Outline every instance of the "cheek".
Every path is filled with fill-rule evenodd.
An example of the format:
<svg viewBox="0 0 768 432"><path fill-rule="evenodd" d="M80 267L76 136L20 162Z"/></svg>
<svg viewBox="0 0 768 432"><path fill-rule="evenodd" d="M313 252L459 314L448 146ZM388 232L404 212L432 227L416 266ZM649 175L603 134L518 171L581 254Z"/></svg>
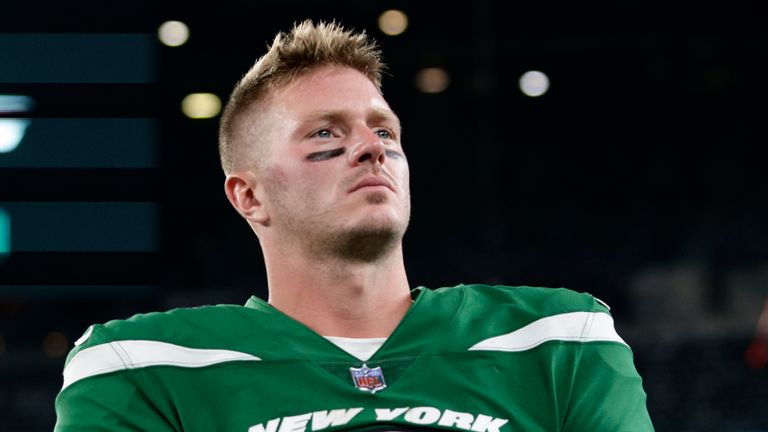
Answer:
<svg viewBox="0 0 768 432"><path fill-rule="evenodd" d="M272 166L264 169L263 182L266 199L266 205L275 210L289 206L291 185L291 181L287 171L280 167Z"/></svg>
<svg viewBox="0 0 768 432"><path fill-rule="evenodd" d="M266 170L267 177L266 186L268 192L273 199L281 202L294 208L314 207L327 194L333 192L332 181L334 177L332 173L311 167L299 165L295 166L290 165L286 166L272 166Z"/></svg>
<svg viewBox="0 0 768 432"><path fill-rule="evenodd" d="M289 176L284 168L273 165L264 169L264 183L267 190L277 192L287 190L289 183Z"/></svg>

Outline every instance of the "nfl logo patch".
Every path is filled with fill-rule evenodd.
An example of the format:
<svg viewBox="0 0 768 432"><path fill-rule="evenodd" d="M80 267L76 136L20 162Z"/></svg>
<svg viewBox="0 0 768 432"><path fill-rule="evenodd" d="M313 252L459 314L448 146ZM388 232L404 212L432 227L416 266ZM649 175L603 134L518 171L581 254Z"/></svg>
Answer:
<svg viewBox="0 0 768 432"><path fill-rule="evenodd" d="M363 391L367 391L373 393L380 391L386 388L386 385L381 367L369 368L364 363L361 368L350 367L350 371L355 387Z"/></svg>

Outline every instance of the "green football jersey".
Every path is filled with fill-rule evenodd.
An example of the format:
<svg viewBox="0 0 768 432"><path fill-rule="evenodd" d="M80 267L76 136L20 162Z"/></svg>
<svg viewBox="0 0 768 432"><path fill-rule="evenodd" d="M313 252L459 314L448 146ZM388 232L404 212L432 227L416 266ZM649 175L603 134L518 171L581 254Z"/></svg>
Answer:
<svg viewBox="0 0 768 432"><path fill-rule="evenodd" d="M608 308L591 296L564 289L474 285L433 290L420 287L411 292L415 301L397 328L369 360L363 362L255 296L243 306L220 305L145 314L90 327L66 359L63 387L56 400L57 420L56 431L202 431L271 432L399 430L447 430L485 432L540 431L652 431L641 380L634 366L631 349L616 333Z"/></svg>

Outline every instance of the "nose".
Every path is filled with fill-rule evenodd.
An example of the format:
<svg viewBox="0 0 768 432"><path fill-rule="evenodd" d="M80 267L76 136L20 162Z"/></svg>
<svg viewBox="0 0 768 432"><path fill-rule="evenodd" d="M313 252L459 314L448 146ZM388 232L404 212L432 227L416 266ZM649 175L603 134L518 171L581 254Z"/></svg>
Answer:
<svg viewBox="0 0 768 432"><path fill-rule="evenodd" d="M378 134L366 127L358 138L358 142L349 154L349 162L353 165L359 165L368 162L375 164L383 165L386 159L385 148L382 138L378 136Z"/></svg>

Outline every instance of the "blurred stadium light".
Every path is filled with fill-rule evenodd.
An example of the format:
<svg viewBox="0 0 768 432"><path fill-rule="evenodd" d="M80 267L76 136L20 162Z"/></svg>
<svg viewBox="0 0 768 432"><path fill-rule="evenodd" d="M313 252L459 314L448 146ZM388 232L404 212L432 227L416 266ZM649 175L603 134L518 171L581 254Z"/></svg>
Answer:
<svg viewBox="0 0 768 432"><path fill-rule="evenodd" d="M23 139L27 129L30 124L30 119L14 117L23 117L34 107L34 100L28 96L18 95L4 95L0 94L0 133L0 153L8 153L14 151L19 145Z"/></svg>
<svg viewBox="0 0 768 432"><path fill-rule="evenodd" d="M421 92L433 94L444 92L450 83L450 79L449 75L445 69L436 67L435 67L421 69L417 74L415 80L416 86Z"/></svg>
<svg viewBox="0 0 768 432"><path fill-rule="evenodd" d="M27 119L16 119L2 118L0 121L0 153L9 153L13 151L18 147L25 135L27 128L31 122Z"/></svg>
<svg viewBox="0 0 768 432"><path fill-rule="evenodd" d="M379 29L385 34L389 36L396 36L402 34L408 28L408 18L406 14L399 10L392 9L384 12L379 16L378 23Z"/></svg>
<svg viewBox="0 0 768 432"><path fill-rule="evenodd" d="M217 95L210 93L192 93L183 98L181 105L182 111L187 117L194 119L207 119L215 117L220 113L222 106L221 100Z"/></svg>
<svg viewBox="0 0 768 432"><path fill-rule="evenodd" d="M523 93L528 96L533 97L541 96L547 92L549 88L549 79L547 75L540 71L528 71L522 75L519 81L520 88Z"/></svg>
<svg viewBox="0 0 768 432"><path fill-rule="evenodd" d="M185 44L189 38L189 29L187 25L180 21L166 21L158 28L158 39L165 45L171 47L178 47Z"/></svg>

